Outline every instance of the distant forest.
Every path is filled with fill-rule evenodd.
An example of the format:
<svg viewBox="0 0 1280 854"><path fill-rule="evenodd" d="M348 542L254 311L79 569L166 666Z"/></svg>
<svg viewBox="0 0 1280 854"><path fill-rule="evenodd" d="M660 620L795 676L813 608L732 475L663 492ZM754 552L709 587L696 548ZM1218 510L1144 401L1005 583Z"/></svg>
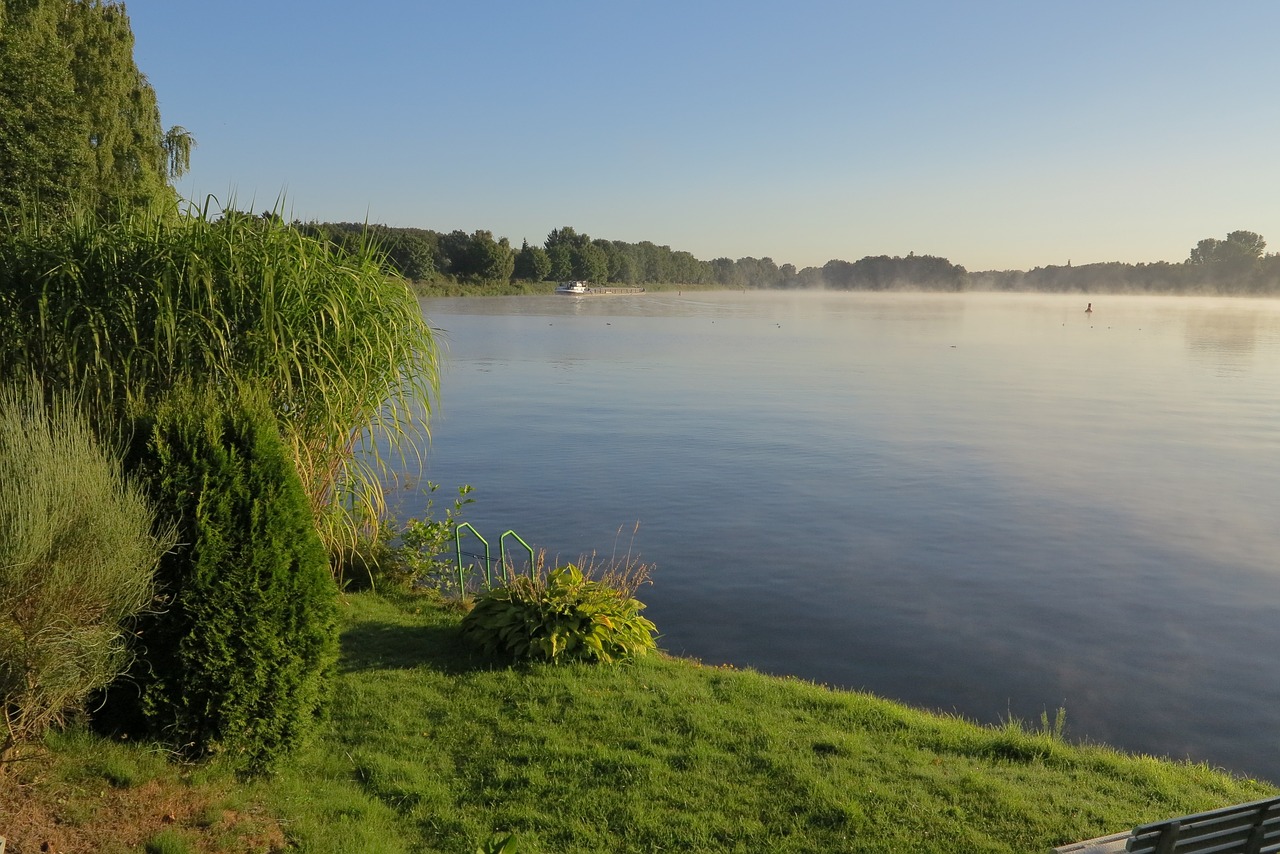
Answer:
<svg viewBox="0 0 1280 854"><path fill-rule="evenodd" d="M645 241L634 243L593 238L568 226L551 231L541 246L525 243L518 249L486 230L441 232L424 229L350 223L296 223L303 231L341 246L372 239L384 252L389 270L414 282L472 284L582 280L631 286L681 284L738 288L962 291L967 290L1102 293L1209 293L1280 296L1280 253L1265 254L1265 240L1255 232L1233 231L1224 239L1206 238L1192 248L1185 262L1129 263L1115 262L1039 267L1029 270L970 272L945 258L930 255L868 256L856 261L833 259L822 266L801 268L764 257L698 259L690 253Z"/></svg>

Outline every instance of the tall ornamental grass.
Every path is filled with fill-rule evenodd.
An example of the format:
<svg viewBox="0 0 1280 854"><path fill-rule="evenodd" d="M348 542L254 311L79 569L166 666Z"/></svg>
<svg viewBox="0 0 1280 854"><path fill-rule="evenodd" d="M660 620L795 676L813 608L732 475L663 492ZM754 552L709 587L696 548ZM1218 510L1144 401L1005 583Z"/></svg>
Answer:
<svg viewBox="0 0 1280 854"><path fill-rule="evenodd" d="M0 764L79 707L90 694L111 681L128 666L125 623L151 601L153 572L161 555L173 544L172 535L153 536L154 514L140 491L123 479L119 462L99 445L89 425L64 394L48 398L33 384L0 385L0 711L3 715L0 748Z"/></svg>
<svg viewBox="0 0 1280 854"><path fill-rule="evenodd" d="M61 222L28 220L0 233L0 376L37 374L55 387L79 390L101 425L127 423L127 415L185 379L230 392L245 380L265 389L325 538L332 547L355 522L383 512L379 449L414 455L433 401L438 381L437 347L430 328L406 283L383 274L375 248L366 243L345 251L306 236L276 217L260 218L228 211L215 219L208 209L177 219L159 212L139 212L108 222L85 216Z"/></svg>

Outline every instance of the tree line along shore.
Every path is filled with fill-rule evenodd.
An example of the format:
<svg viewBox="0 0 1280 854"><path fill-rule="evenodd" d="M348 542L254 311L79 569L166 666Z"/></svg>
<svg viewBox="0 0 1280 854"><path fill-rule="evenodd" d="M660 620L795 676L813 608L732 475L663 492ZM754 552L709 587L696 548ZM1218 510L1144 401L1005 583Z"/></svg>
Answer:
<svg viewBox="0 0 1280 854"><path fill-rule="evenodd" d="M947 259L931 255L869 256L853 261L834 259L821 266L800 268L765 257L698 259L690 253L651 243L596 239L569 226L551 230L541 245L530 245L526 239L519 248L485 230L440 232L425 229L351 223L296 222L302 231L338 245L357 245L372 241L379 247L388 270L412 282L424 293L538 292L538 283L578 280L624 286L694 286L724 288L860 290L1005 291L1105 293L1280 295L1280 254L1265 252L1265 240L1254 232L1235 230L1222 239L1206 238L1198 242L1184 261L1141 263L1112 262L1038 267L1029 270L969 271Z"/></svg>

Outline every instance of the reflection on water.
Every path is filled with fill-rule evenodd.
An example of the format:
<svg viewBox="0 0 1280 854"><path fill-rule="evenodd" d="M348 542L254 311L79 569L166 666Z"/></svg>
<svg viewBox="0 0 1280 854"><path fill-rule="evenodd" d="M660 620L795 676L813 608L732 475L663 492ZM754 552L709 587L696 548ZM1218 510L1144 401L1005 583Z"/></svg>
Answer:
<svg viewBox="0 0 1280 854"><path fill-rule="evenodd" d="M1076 296L691 292L603 298L534 297L426 301L432 322L446 331L450 353L427 475L436 482L477 486L471 518L486 533L511 529L563 559L614 551L618 528L642 523L633 547L659 566L645 598L669 650L877 693L987 721L1067 707L1070 734L1138 750L1203 760L1280 780L1280 622L1273 617L1280 605L1280 302L1091 295L1092 314Z"/></svg>

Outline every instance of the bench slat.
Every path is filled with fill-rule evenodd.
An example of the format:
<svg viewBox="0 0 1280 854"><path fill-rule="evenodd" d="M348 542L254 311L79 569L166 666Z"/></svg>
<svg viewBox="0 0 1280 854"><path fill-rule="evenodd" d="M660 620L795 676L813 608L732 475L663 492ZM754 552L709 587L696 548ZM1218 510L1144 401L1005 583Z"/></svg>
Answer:
<svg viewBox="0 0 1280 854"><path fill-rule="evenodd" d="M1055 854L1106 854L1123 851L1133 854L1280 854L1280 796L1248 803L1142 825L1127 833L1119 833L1055 848Z"/></svg>
<svg viewBox="0 0 1280 854"><path fill-rule="evenodd" d="M1255 802L1145 825L1135 828L1127 847L1130 854L1245 854L1280 854L1280 797Z"/></svg>

